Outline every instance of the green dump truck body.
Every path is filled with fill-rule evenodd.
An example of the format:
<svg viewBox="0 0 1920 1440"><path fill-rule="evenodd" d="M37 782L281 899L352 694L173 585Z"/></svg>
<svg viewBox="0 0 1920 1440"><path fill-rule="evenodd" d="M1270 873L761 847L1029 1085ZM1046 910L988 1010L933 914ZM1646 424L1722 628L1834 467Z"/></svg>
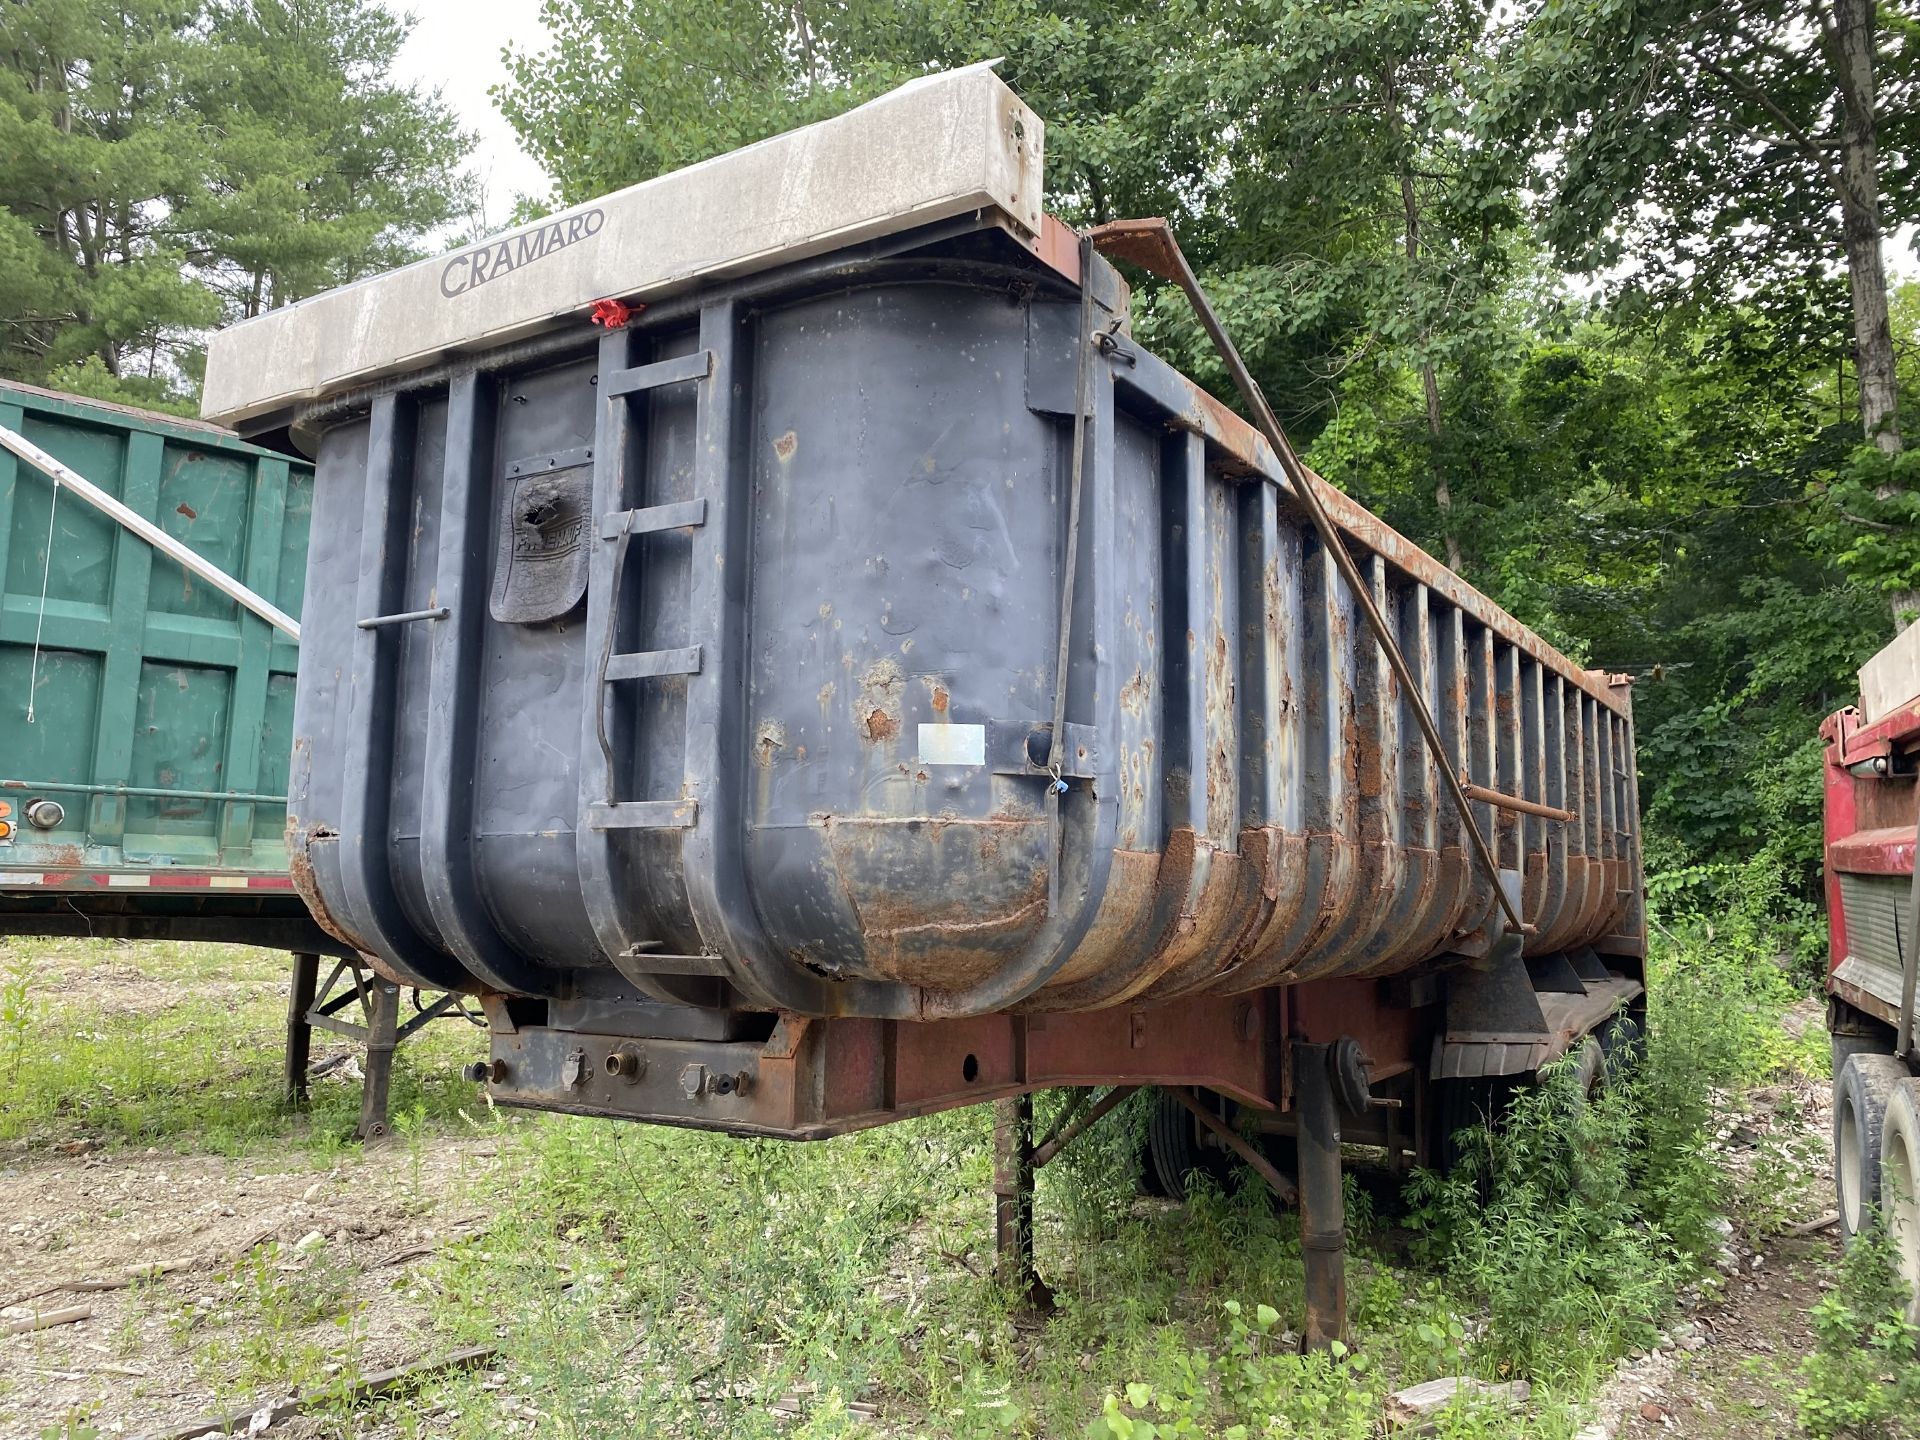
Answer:
<svg viewBox="0 0 1920 1440"><path fill-rule="evenodd" d="M289 884L283 828L298 645L70 492L61 492L33 466L0 449L0 804L10 831L0 842L0 931L202 936L289 945L318 934ZM286 611L297 616L302 598L313 469L211 425L0 382L0 424L13 429Z"/></svg>

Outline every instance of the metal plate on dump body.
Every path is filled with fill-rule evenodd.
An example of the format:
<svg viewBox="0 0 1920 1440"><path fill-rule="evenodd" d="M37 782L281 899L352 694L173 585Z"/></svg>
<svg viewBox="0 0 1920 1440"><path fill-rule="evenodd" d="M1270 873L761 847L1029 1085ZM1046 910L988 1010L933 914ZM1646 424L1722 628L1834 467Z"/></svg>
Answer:
<svg viewBox="0 0 1920 1440"><path fill-rule="evenodd" d="M986 726L976 724L923 724L918 725L918 761L924 765L948 765L977 766L984 765L986 760Z"/></svg>
<svg viewBox="0 0 1920 1440"><path fill-rule="evenodd" d="M848 113L631 187L456 252L313 297L217 332L210 342L202 406L205 417L254 431L271 427L295 402L317 400L360 381L420 366L447 352L495 346L532 333L603 298L650 299L704 277L745 273L976 210L999 210L1029 235L1042 226L1043 123L984 65L910 82Z"/></svg>

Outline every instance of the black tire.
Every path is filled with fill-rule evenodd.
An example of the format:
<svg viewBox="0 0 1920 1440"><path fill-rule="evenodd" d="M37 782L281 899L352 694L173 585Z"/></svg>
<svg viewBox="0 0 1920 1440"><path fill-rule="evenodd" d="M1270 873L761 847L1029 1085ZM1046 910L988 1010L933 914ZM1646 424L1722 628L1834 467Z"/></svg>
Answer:
<svg viewBox="0 0 1920 1440"><path fill-rule="evenodd" d="M1148 1128L1148 1148L1154 1174L1163 1192L1170 1198L1184 1199L1189 1180L1195 1172L1203 1173L1223 1185L1229 1172L1228 1157L1219 1149L1201 1144L1196 1129L1197 1123L1190 1111L1170 1095L1160 1092L1155 1095Z"/></svg>
<svg viewBox="0 0 1920 1440"><path fill-rule="evenodd" d="M1899 1272L1908 1289L1907 1316L1910 1322L1920 1325L1920 1078L1905 1078L1896 1085L1887 1110L1883 1126L1880 1191L1882 1208Z"/></svg>
<svg viewBox="0 0 1920 1440"><path fill-rule="evenodd" d="M1645 1010L1629 1009L1611 1018L1600 1026L1596 1035L1605 1063L1606 1078L1610 1080L1630 1073L1643 1062L1646 1050Z"/></svg>
<svg viewBox="0 0 1920 1440"><path fill-rule="evenodd" d="M1880 1203L1882 1143L1886 1111L1896 1089L1908 1076L1905 1066L1890 1055L1855 1053L1846 1058L1835 1081L1834 1118L1834 1170L1837 1206L1844 1235L1850 1239L1860 1232Z"/></svg>
<svg viewBox="0 0 1920 1440"><path fill-rule="evenodd" d="M1432 1152L1442 1173L1452 1173L1465 1157L1465 1148L1458 1143L1461 1132L1484 1126L1497 1126L1503 1117L1517 1077L1493 1077L1489 1078L1451 1078L1432 1082L1429 1095L1433 1127Z"/></svg>

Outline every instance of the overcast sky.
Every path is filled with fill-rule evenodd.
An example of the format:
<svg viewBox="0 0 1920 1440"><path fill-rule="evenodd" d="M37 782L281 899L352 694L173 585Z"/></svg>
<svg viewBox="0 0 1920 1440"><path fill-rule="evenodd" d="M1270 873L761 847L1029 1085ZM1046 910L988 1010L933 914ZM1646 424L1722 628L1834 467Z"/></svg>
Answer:
<svg viewBox="0 0 1920 1440"><path fill-rule="evenodd" d="M507 78L500 51L510 41L523 48L538 47L545 39L537 0L380 0L395 13L411 12L418 20L398 61L399 76L441 91L466 127L480 136L471 166L485 187L485 216L492 227L503 223L518 193L545 194L549 180L541 166L521 149L512 130L489 98L488 89Z"/></svg>

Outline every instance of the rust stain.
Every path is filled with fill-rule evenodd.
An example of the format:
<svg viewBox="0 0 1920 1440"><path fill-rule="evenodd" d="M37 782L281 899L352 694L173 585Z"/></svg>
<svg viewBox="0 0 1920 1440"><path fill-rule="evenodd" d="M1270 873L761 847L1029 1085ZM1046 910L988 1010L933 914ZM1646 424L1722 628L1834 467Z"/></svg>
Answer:
<svg viewBox="0 0 1920 1440"><path fill-rule="evenodd" d="M943 686L935 684L932 691L931 702L932 709L937 713L946 713L949 707L949 693Z"/></svg>
<svg viewBox="0 0 1920 1440"><path fill-rule="evenodd" d="M190 505L183 501L176 506L176 513L191 521L197 519L197 513Z"/></svg>
<svg viewBox="0 0 1920 1440"><path fill-rule="evenodd" d="M754 750L756 764L763 770L771 768L775 752L786 745L785 729L776 721L768 721L761 726L756 738Z"/></svg>
<svg viewBox="0 0 1920 1440"><path fill-rule="evenodd" d="M783 462L790 460L797 449L797 436L794 431L790 430L773 441L773 447L778 458Z"/></svg>
<svg viewBox="0 0 1920 1440"><path fill-rule="evenodd" d="M294 820L289 816L288 868L293 885L322 929L347 945L363 952L366 948L333 918L325 903L308 851L309 841L337 839L339 831L331 826L316 825L302 833L296 830Z"/></svg>
<svg viewBox="0 0 1920 1440"><path fill-rule="evenodd" d="M854 703L854 717L869 740L880 741L899 735L902 726L901 695L904 676L897 662L888 657L872 664L860 678L858 695Z"/></svg>

